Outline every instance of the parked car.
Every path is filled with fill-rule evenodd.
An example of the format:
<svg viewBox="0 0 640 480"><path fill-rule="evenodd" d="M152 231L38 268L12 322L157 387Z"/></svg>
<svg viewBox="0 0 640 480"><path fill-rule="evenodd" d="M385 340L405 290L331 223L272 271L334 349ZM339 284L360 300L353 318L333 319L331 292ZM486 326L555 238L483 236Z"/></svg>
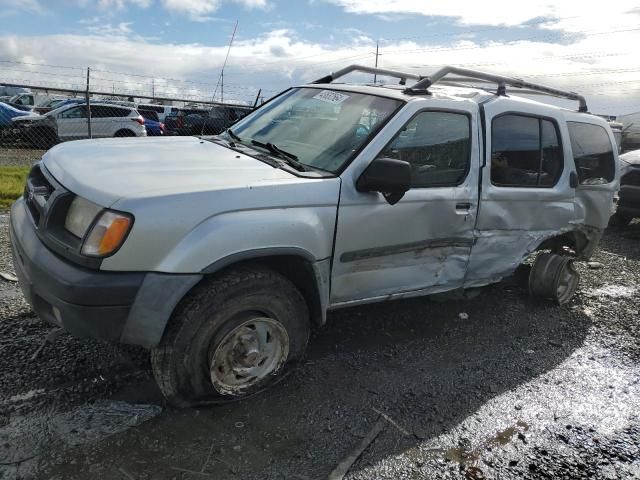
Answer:
<svg viewBox="0 0 640 480"><path fill-rule="evenodd" d="M87 104L71 104L59 108L42 115L33 115L12 119L13 126L15 133L21 140L38 148L49 148L60 141L88 138ZM90 107L91 119L91 133L93 138L117 137L146 136L145 120L135 109L128 107L97 103L92 103Z"/></svg>
<svg viewBox="0 0 640 480"><path fill-rule="evenodd" d="M189 115L195 114L200 115L207 115L208 110L192 108L180 108L177 112L173 112L165 117L164 122L167 133L173 135L186 134L184 129L185 125L185 118Z"/></svg>
<svg viewBox="0 0 640 480"><path fill-rule="evenodd" d="M37 105L45 102L51 98L49 94L38 92L27 92L23 93L19 93L10 98L10 103L32 109Z"/></svg>
<svg viewBox="0 0 640 480"><path fill-rule="evenodd" d="M16 117L24 116L29 115L29 113L11 106L5 103L0 102L0 129L6 130L10 128L12 124L11 120Z"/></svg>
<svg viewBox="0 0 640 480"><path fill-rule="evenodd" d="M159 121L157 112L154 111L141 109L139 107L138 112L145 118L145 128L147 132L147 136L163 136L165 133L165 127L163 123Z"/></svg>
<svg viewBox="0 0 640 480"><path fill-rule="evenodd" d="M621 174L619 198L616 214L612 218L612 224L618 226L626 226L635 218L640 218L640 150L634 150L620 155L621 169Z"/></svg>
<svg viewBox="0 0 640 480"><path fill-rule="evenodd" d="M139 103L134 106L139 110L141 109L149 111L153 111L157 113L159 123L164 121L167 115L173 114L178 112L178 107L167 105L159 105L151 104Z"/></svg>
<svg viewBox="0 0 640 480"><path fill-rule="evenodd" d="M78 336L139 345L150 349L153 371L163 394L175 405L239 399L256 393L280 381L303 357L312 326L325 323L328 310L361 304L485 286L510 275L527 259L534 258L529 278L531 295L564 304L573 297L579 278L572 259L589 259L607 225L619 183L618 157L612 132L604 120L588 113L584 96L525 82L526 89L579 101L578 112L520 98L515 94L524 81L451 67L424 78L412 73L353 66L276 96L221 135L207 139L178 137L138 141L108 140L74 142L51 149L29 174L24 196L11 207L10 230L16 272L27 300L40 317ZM331 84L353 70L397 77L401 82L416 81L412 86ZM498 82L497 92L450 85L449 75Z"/></svg>
<svg viewBox="0 0 640 480"><path fill-rule="evenodd" d="M33 108L33 112L39 114L44 114L50 111L66 105L75 104L81 104L87 101L83 98L76 98L58 97L54 97L56 98L51 98L41 104L38 105Z"/></svg>
<svg viewBox="0 0 640 480"><path fill-rule="evenodd" d="M177 129L177 134L182 135L216 135L221 133L231 125L252 111L251 107L235 106L222 106L216 106L206 112L194 113L184 116L183 126Z"/></svg>
<svg viewBox="0 0 640 480"><path fill-rule="evenodd" d="M0 97L7 97L7 100L14 96L18 94L25 93L29 93L32 91L28 88L24 87L20 87L0 85Z"/></svg>

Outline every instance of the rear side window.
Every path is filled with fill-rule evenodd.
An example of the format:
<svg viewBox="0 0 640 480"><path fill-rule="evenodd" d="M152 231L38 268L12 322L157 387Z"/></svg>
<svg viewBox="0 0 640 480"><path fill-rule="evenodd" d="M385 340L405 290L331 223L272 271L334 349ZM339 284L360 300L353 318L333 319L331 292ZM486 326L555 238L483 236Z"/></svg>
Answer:
<svg viewBox="0 0 640 480"><path fill-rule="evenodd" d="M121 117L125 117L129 115L130 111L129 109L112 106L98 105L91 105L91 113L93 118L106 118Z"/></svg>
<svg viewBox="0 0 640 480"><path fill-rule="evenodd" d="M491 181L495 186L516 187L553 187L559 179L563 169L563 154L557 125L551 120L537 117L513 114L507 114L493 119L492 127Z"/></svg>
<svg viewBox="0 0 640 480"><path fill-rule="evenodd" d="M615 161L611 141L605 129L601 126L592 124L576 122L567 122L571 142L572 150L580 184L587 185L605 184L613 181L615 177Z"/></svg>

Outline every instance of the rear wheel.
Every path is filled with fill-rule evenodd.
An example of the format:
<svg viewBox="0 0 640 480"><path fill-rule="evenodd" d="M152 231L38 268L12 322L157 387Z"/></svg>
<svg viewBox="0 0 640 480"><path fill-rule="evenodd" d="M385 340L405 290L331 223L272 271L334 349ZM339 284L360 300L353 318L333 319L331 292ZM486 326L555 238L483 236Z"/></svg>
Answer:
<svg viewBox="0 0 640 480"><path fill-rule="evenodd" d="M530 293L533 297L549 299L554 301L560 305L567 303L573 296L576 292L579 281L579 274L575 268L572 258L551 253L540 253L536 258L529 274L529 289Z"/></svg>
<svg viewBox="0 0 640 480"><path fill-rule="evenodd" d="M154 375L164 396L176 406L187 406L200 403L229 401L245 398L268 388L286 376L301 359L307 346L310 329L308 311L303 297L293 284L276 272L262 267L240 267L228 271L198 286L181 304L174 313L159 347L153 350L151 356Z"/></svg>

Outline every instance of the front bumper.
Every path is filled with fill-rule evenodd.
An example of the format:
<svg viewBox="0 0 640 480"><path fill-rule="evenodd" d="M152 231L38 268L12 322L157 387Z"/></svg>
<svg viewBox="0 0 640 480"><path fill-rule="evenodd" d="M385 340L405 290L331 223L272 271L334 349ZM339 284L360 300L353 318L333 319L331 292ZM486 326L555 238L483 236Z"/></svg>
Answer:
<svg viewBox="0 0 640 480"><path fill-rule="evenodd" d="M111 272L87 269L76 265L52 252L41 241L36 233L36 228L21 198L14 203L11 211L10 234L14 263L19 282L26 299L37 315L46 321L62 327L74 336L135 344L150 348L154 347L159 343L171 313L184 294L201 279L202 275L192 275L134 272Z"/></svg>
<svg viewBox="0 0 640 480"><path fill-rule="evenodd" d="M634 217L640 217L640 185L621 185L619 193L619 201L617 211L618 212Z"/></svg>

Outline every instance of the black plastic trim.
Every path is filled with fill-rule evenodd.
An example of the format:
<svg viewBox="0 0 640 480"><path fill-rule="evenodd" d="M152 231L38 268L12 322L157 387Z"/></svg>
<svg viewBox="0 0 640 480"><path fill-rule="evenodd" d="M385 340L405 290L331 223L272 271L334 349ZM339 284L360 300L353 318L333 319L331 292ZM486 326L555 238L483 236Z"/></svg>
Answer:
<svg viewBox="0 0 640 480"><path fill-rule="evenodd" d="M342 253L339 260L344 263L397 254L436 248L451 247L472 247L475 239L462 237L452 237L450 238L441 238L381 247L377 247Z"/></svg>

